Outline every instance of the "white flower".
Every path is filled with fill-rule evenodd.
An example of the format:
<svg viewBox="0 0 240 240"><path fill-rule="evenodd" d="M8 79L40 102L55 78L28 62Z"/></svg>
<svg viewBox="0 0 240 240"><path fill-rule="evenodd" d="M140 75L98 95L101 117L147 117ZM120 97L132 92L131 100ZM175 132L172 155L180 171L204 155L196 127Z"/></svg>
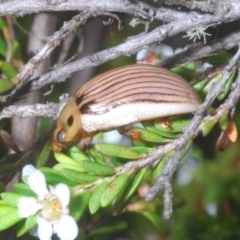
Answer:
<svg viewBox="0 0 240 240"><path fill-rule="evenodd" d="M145 57L148 55L149 51L147 48L145 48L139 51L138 52L136 56L136 60L139 61L144 61Z"/></svg>
<svg viewBox="0 0 240 240"><path fill-rule="evenodd" d="M160 45L156 45L154 49L154 51L156 54L160 54L165 57L168 57L173 55L174 53L172 47L169 46L165 44L158 44Z"/></svg>
<svg viewBox="0 0 240 240"><path fill-rule="evenodd" d="M29 217L30 215L34 215L36 212L42 208L41 204L38 203L35 198L27 197L21 197L19 201L18 206L19 211L18 212L20 217L25 218Z"/></svg>
<svg viewBox="0 0 240 240"><path fill-rule="evenodd" d="M121 141L123 137L124 136L120 134L117 130L112 130L114 131L111 131L104 133L104 138L103 136L104 142L108 143L117 144L120 142L121 142Z"/></svg>
<svg viewBox="0 0 240 240"><path fill-rule="evenodd" d="M69 189L67 185L61 183L56 185L55 187L49 186L50 191L48 189L44 174L30 165L26 165L23 169L24 176L29 175L28 179L28 183L30 187L37 195L37 199L30 197L24 197L20 198L18 205L18 212L20 217L26 218L37 213L38 211L38 215L37 224L38 224L37 235L41 240L51 240L51 236L56 233L61 240L72 240L76 238L78 233L78 227L75 221L72 216L68 215L69 211L68 206L70 199L70 193Z"/></svg>

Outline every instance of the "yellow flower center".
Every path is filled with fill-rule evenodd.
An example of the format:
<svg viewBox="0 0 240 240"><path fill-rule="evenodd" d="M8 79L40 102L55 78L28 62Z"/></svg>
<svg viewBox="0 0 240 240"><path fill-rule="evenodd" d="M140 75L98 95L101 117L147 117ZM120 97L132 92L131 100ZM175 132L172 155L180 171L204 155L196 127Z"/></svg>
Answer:
<svg viewBox="0 0 240 240"><path fill-rule="evenodd" d="M48 222L54 222L59 221L62 215L62 207L61 203L58 198L54 195L49 193L45 198L42 203L43 209L42 207L41 217L45 218Z"/></svg>

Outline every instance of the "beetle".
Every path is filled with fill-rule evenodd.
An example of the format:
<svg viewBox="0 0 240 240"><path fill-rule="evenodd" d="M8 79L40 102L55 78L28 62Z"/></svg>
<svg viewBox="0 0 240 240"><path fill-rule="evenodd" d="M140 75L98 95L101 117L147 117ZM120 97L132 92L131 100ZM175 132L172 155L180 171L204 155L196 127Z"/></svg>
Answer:
<svg viewBox="0 0 240 240"><path fill-rule="evenodd" d="M97 133L101 131L105 131L120 127L133 123L164 117L168 117L195 112L199 107L201 103L199 96L195 91L183 78L167 69L151 65L134 64L116 68L98 75L87 82L81 87L77 91L64 107L57 121L57 125L53 135L52 144L53 151L58 152L69 145L71 143L87 137L91 138Z"/></svg>

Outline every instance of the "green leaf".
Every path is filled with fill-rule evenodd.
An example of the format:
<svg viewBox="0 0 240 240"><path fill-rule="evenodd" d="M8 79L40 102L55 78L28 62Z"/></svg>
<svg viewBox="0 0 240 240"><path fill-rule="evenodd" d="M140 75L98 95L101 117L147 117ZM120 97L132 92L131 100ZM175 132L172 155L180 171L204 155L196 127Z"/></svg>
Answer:
<svg viewBox="0 0 240 240"><path fill-rule="evenodd" d="M14 225L22 219L19 215L18 213L18 209L14 207L10 207L10 205L8 208L4 208L4 211L2 207L0 207L1 216L0 219L0 231L4 230ZM8 211L4 214L1 213L6 211L6 210Z"/></svg>
<svg viewBox="0 0 240 240"><path fill-rule="evenodd" d="M186 128L189 123L190 123L191 119L183 118L172 118L168 120L166 124L166 121L164 120L155 120L154 123L155 127L156 127L162 131L169 132L182 132L184 128Z"/></svg>
<svg viewBox="0 0 240 240"><path fill-rule="evenodd" d="M139 154L142 154L151 152L153 149L153 148L146 147L142 146L137 146L130 148Z"/></svg>
<svg viewBox="0 0 240 240"><path fill-rule="evenodd" d="M210 92L214 85L216 83L221 79L222 75L222 73L219 74L210 80L208 83L203 89L201 93L205 95L206 95Z"/></svg>
<svg viewBox="0 0 240 240"><path fill-rule="evenodd" d="M9 205L5 202L1 200L0 199L1 203L0 201L0 220L1 218L1 217L8 213L8 211L11 211L12 209L16 209L16 208Z"/></svg>
<svg viewBox="0 0 240 240"><path fill-rule="evenodd" d="M228 63L229 61L232 57L232 55L225 50L220 50L217 52L218 53L212 56L207 58L206 61L210 63L217 64Z"/></svg>
<svg viewBox="0 0 240 240"><path fill-rule="evenodd" d="M76 164L58 163L60 164L56 164L53 168L55 170L60 171L58 172L63 172L64 169L69 169L74 170L79 172L83 172L83 171L79 166L79 170L78 167Z"/></svg>
<svg viewBox="0 0 240 240"><path fill-rule="evenodd" d="M186 67L189 69L196 71L196 65L194 61L187 63Z"/></svg>
<svg viewBox="0 0 240 240"><path fill-rule="evenodd" d="M139 133L141 133L141 135L140 139L148 142L165 143L170 141L170 140L163 137L158 134L155 133L146 129L140 128L135 128L131 129L131 131Z"/></svg>
<svg viewBox="0 0 240 240"><path fill-rule="evenodd" d="M26 225L26 229L30 230L32 228L36 225L38 216L38 214L34 214L36 215L32 215L27 218L25 225Z"/></svg>
<svg viewBox="0 0 240 240"><path fill-rule="evenodd" d="M84 160L89 160L89 157L84 154L80 149L78 146L74 145L73 145L71 146L67 149L68 156L69 154L70 156L73 160L74 160L78 162Z"/></svg>
<svg viewBox="0 0 240 240"><path fill-rule="evenodd" d="M89 183L97 181L100 178L94 175L90 175L89 173L81 173L73 170L67 169L63 169L63 173L65 177L79 184Z"/></svg>
<svg viewBox="0 0 240 240"><path fill-rule="evenodd" d="M222 93L218 96L218 100L220 101L224 99L225 99L229 92L230 92L233 81L234 80L236 75L236 71L234 71L231 75L226 84L225 85L223 93Z"/></svg>
<svg viewBox="0 0 240 240"><path fill-rule="evenodd" d="M26 219L24 219L18 223L17 226L16 233L17 237L23 236L28 230L26 229L25 225Z"/></svg>
<svg viewBox="0 0 240 240"><path fill-rule="evenodd" d="M141 156L134 151L126 147L121 146L112 144L102 143L100 143L95 145L95 148L104 154L112 156L115 156L123 158L132 159L137 159Z"/></svg>
<svg viewBox="0 0 240 240"><path fill-rule="evenodd" d="M18 41L14 40L12 48L12 54L15 59L19 61L22 61L22 56L21 47Z"/></svg>
<svg viewBox="0 0 240 240"><path fill-rule="evenodd" d="M203 136L205 136L209 134L215 125L218 121L218 119L216 118L212 118L214 119L211 119L203 124L202 129Z"/></svg>
<svg viewBox="0 0 240 240"><path fill-rule="evenodd" d="M0 79L0 94L6 93L8 91L12 89L15 85L13 84L11 80L5 79Z"/></svg>
<svg viewBox="0 0 240 240"><path fill-rule="evenodd" d="M90 154L95 161L99 163L104 165L105 163L106 165L106 161L102 153L95 148L91 148L89 151Z"/></svg>
<svg viewBox="0 0 240 240"><path fill-rule="evenodd" d="M23 196L32 197L36 197L37 195L32 191L30 187L24 184L20 183L15 183L13 186L14 190L15 188L16 193L17 193Z"/></svg>
<svg viewBox="0 0 240 240"><path fill-rule="evenodd" d="M201 92L206 85L209 81L209 78L205 78L205 79L193 85L193 87L197 92Z"/></svg>
<svg viewBox="0 0 240 240"><path fill-rule="evenodd" d="M60 163L64 164L68 164L73 165L77 167L78 165L78 163L70 157L60 152L55 152L54 155L55 159Z"/></svg>
<svg viewBox="0 0 240 240"><path fill-rule="evenodd" d="M122 175L115 179L108 187L104 192L101 199L101 206L104 207L105 207L111 204L114 200L123 190L126 186L129 180L129 175L125 174L122 174Z"/></svg>
<svg viewBox="0 0 240 240"><path fill-rule="evenodd" d="M42 150L36 160L36 167L39 168L43 167L47 162L50 156L52 151L51 150L50 145L51 147L51 139L49 139L45 144Z"/></svg>
<svg viewBox="0 0 240 240"><path fill-rule="evenodd" d="M101 206L101 198L104 192L109 185L110 183L108 181L104 181L103 183L98 186L97 186L90 199L89 204L89 209L91 213L92 214L96 213L99 209Z"/></svg>
<svg viewBox="0 0 240 240"><path fill-rule="evenodd" d="M155 182L155 181L162 173L164 169L167 159L173 155L174 151L172 151L174 150L170 151L165 155L163 159L159 161L159 162L154 168L152 172L152 181Z"/></svg>
<svg viewBox="0 0 240 240"><path fill-rule="evenodd" d="M143 212L143 215L158 229L160 229L164 224L162 218L160 218L158 214L152 212L146 211L148 212Z"/></svg>
<svg viewBox="0 0 240 240"><path fill-rule="evenodd" d="M0 35L0 54L5 58L7 54L7 44L6 43Z"/></svg>
<svg viewBox="0 0 240 240"><path fill-rule="evenodd" d="M146 129L159 135L165 138L175 139L176 138L180 136L179 132L169 132L163 131L160 129L156 127L152 124L148 122L144 122L146 123L143 123L143 125Z"/></svg>
<svg viewBox="0 0 240 240"><path fill-rule="evenodd" d="M229 111L225 111L221 117L220 116L219 124L221 128L222 131L226 131L228 129L229 123L229 115L228 117Z"/></svg>
<svg viewBox="0 0 240 240"><path fill-rule="evenodd" d="M89 161L81 161L80 163L79 161L79 166L84 172L88 172L92 174L101 175L110 175L115 173L115 169L107 165L103 165L95 162Z"/></svg>
<svg viewBox="0 0 240 240"><path fill-rule="evenodd" d="M179 75L185 79L189 80L193 79L196 75L196 71L195 69L191 69L184 66L179 66L172 68L171 71Z"/></svg>
<svg viewBox="0 0 240 240"><path fill-rule="evenodd" d="M114 214L119 214L126 205L126 204L136 191L142 182L144 178L145 173L147 169L148 168L143 168L135 174L129 183L127 187L119 195L116 200L114 204Z"/></svg>
<svg viewBox="0 0 240 240"><path fill-rule="evenodd" d="M7 62L3 61L0 61L0 69L2 72L3 73L4 73L6 77L10 79L16 76L18 72L16 68L11 64Z"/></svg>
<svg viewBox="0 0 240 240"><path fill-rule="evenodd" d="M37 222L37 220L38 214L34 215L32 215L23 221L19 222L19 223L17 227L17 237L23 236L26 233L31 229L36 226Z"/></svg>
<svg viewBox="0 0 240 240"><path fill-rule="evenodd" d="M0 29L1 31L5 31L8 27L7 28L7 24L4 18L2 17L0 17Z"/></svg>
<svg viewBox="0 0 240 240"><path fill-rule="evenodd" d="M76 182L73 181L67 178L61 173L55 170L48 168L43 168L39 169L44 175L47 181L47 182L54 183L64 183L70 186L72 186L76 185Z"/></svg>
<svg viewBox="0 0 240 240"><path fill-rule="evenodd" d="M186 145L184 150L182 154L180 155L179 160L179 161L183 159L186 154L187 154L193 143L193 139L189 138L187 142L187 145Z"/></svg>
<svg viewBox="0 0 240 240"><path fill-rule="evenodd" d="M109 159L109 160L113 166L114 165L115 167L122 166L126 161L127 160L119 157L111 156Z"/></svg>
<svg viewBox="0 0 240 240"><path fill-rule="evenodd" d="M116 221L114 221L108 222L104 224L93 230L90 234L91 235L108 235L112 233L113 233L127 229L128 224L124 221L118 220Z"/></svg>
<svg viewBox="0 0 240 240"><path fill-rule="evenodd" d="M18 206L19 200L22 196L23 198L23 196L16 193L3 192L5 193L1 193L1 198L7 203L11 206L16 207Z"/></svg>
<svg viewBox="0 0 240 240"><path fill-rule="evenodd" d="M87 191L83 191L85 192L80 195L74 196L71 199L71 201L69 207L70 211L70 215L77 221L80 219L84 212L87 208L89 203L89 200L92 194L88 189Z"/></svg>
<svg viewBox="0 0 240 240"><path fill-rule="evenodd" d="M54 169L64 171L64 169L70 169L81 173L88 172L92 174L101 175L110 175L114 173L115 173L115 169L109 166L100 164L98 163L87 160L88 161L84 160L76 164L59 164L54 167Z"/></svg>

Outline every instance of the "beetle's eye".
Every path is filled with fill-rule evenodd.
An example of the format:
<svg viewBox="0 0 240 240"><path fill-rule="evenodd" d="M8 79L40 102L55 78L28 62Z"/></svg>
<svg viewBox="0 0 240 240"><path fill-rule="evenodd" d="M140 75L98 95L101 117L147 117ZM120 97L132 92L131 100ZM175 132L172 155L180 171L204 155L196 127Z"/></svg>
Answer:
<svg viewBox="0 0 240 240"><path fill-rule="evenodd" d="M65 142L65 133L63 131L59 131L61 132L58 132L57 137L58 142L62 144Z"/></svg>

